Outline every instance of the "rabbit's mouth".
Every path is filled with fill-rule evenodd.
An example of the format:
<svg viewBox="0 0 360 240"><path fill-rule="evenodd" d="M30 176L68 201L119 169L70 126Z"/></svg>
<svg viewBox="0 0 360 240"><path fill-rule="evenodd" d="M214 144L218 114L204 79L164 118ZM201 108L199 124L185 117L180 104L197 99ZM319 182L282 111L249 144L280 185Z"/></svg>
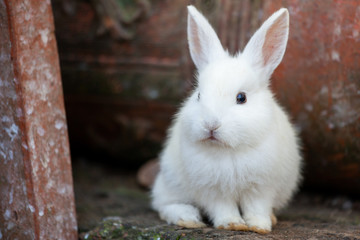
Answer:
<svg viewBox="0 0 360 240"><path fill-rule="evenodd" d="M213 135L211 135L209 136L202 139L201 138L201 142L205 142L206 143L210 142L217 143L215 142L221 143L221 142L218 138Z"/></svg>
<svg viewBox="0 0 360 240"><path fill-rule="evenodd" d="M209 145L222 147L231 148L231 146L227 144L217 137L213 135L211 135L207 137L202 139L200 142L204 143L202 144L207 144Z"/></svg>
<svg viewBox="0 0 360 240"><path fill-rule="evenodd" d="M219 127L215 128L207 129L204 130L206 131L202 132L202 136L196 140L198 143L211 146L214 147L218 147L233 148L232 146L227 143L226 139L223 139L223 137L221 133L218 129Z"/></svg>
<svg viewBox="0 0 360 240"><path fill-rule="evenodd" d="M217 142L221 142L217 136L218 136L218 134L216 130L219 127L212 129L208 130L206 129L207 132L203 139L203 141Z"/></svg>
<svg viewBox="0 0 360 240"><path fill-rule="evenodd" d="M219 141L215 136L211 135L211 136L206 139L206 140L213 141Z"/></svg>

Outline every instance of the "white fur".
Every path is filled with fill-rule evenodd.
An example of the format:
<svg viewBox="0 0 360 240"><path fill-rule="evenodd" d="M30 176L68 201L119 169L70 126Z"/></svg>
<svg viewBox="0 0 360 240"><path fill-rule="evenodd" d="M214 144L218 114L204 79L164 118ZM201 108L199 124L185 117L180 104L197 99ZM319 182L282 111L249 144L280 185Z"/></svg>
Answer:
<svg viewBox="0 0 360 240"><path fill-rule="evenodd" d="M268 86L270 75L279 64L285 51L288 33L288 13L286 9L281 9L272 15L255 34L246 47L243 54L231 57L224 51L216 34L207 21L193 6L188 6L188 36L191 55L198 69L198 85L191 96L185 101L168 133L168 138L161 156L161 169L152 191L152 205L160 214L161 218L172 224L195 223L202 227L200 211L208 215L215 227L229 228L243 224L265 231L271 231L271 213L287 204L297 187L300 176L301 159L296 134L286 114L274 99ZM266 36L274 40L266 33L275 21L284 23L272 31L276 35L274 47L265 50L261 47L267 41ZM247 102L243 104L236 104L237 92L246 92ZM217 140L208 140L212 129ZM265 64L263 54L270 56Z"/></svg>

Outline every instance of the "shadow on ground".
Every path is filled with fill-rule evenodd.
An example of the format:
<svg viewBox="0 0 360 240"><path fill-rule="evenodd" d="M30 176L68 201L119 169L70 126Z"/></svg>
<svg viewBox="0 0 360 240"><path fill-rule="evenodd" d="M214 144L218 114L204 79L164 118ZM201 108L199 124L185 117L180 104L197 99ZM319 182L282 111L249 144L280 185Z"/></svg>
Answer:
<svg viewBox="0 0 360 240"><path fill-rule="evenodd" d="M123 171L108 168L81 160L76 160L73 166L77 212L80 239L177 239L298 239L360 239L360 201L339 196L326 196L302 193L298 194L290 206L278 215L279 222L270 234L262 235L250 232L239 232L213 229L211 225L203 229L186 229L167 224L159 219L158 215L150 208L148 192L140 188L136 182L135 172Z"/></svg>

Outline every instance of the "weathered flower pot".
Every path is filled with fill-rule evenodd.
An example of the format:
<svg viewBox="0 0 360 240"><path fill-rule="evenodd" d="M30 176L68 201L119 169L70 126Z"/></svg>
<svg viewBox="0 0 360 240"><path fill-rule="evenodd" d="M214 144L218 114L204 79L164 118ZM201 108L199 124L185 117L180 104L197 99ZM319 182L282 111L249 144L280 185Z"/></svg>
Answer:
<svg viewBox="0 0 360 240"><path fill-rule="evenodd" d="M104 23L104 17L87 1L54 1L54 8L71 142L74 150L81 145L88 149L103 151L116 158L124 164L135 162L140 163L157 155L159 151L172 115L191 87L194 68L187 51L186 32L186 5L190 3L196 5L208 18L218 33L221 40L231 53L243 48L251 35L270 14L281 7L288 7L290 14L290 33L287 51L282 63L273 75L272 86L280 103L288 110L299 131L303 145L305 160L305 186L309 187L334 190L357 194L360 189L360 6L358 1L347 0L319 1L281 0L272 1L258 0L189 1L176 0L172 1L151 1L146 7L136 5L141 13L137 19L130 23L122 22L121 26L132 30L132 36L116 34L116 28Z"/></svg>
<svg viewBox="0 0 360 240"><path fill-rule="evenodd" d="M265 16L282 6L287 7L290 12L290 34L288 46L282 65L273 76L273 86L279 100L290 112L299 130L303 143L306 162L305 173L305 183L310 187L317 189L339 190L356 194L360 194L360 6L358 1L292 1L271 1L265 2L264 9Z"/></svg>

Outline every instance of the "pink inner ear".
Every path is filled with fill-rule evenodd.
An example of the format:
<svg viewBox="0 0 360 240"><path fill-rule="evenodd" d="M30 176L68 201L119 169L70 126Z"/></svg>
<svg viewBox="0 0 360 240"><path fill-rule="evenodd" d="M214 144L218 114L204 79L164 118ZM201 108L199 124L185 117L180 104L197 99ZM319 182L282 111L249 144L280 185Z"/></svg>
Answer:
<svg viewBox="0 0 360 240"><path fill-rule="evenodd" d="M189 18L190 24L191 38L192 38L191 40L193 47L192 51L198 56L201 54L201 48L199 34L199 30L196 23L195 22L191 16Z"/></svg>
<svg viewBox="0 0 360 240"><path fill-rule="evenodd" d="M265 66L272 60L276 60L277 57L279 57L278 51L281 51L281 47L284 42L286 35L287 24L286 17L286 12L285 12L281 15L280 15L270 27L266 33L265 40L265 41L262 48L263 60L264 67Z"/></svg>

